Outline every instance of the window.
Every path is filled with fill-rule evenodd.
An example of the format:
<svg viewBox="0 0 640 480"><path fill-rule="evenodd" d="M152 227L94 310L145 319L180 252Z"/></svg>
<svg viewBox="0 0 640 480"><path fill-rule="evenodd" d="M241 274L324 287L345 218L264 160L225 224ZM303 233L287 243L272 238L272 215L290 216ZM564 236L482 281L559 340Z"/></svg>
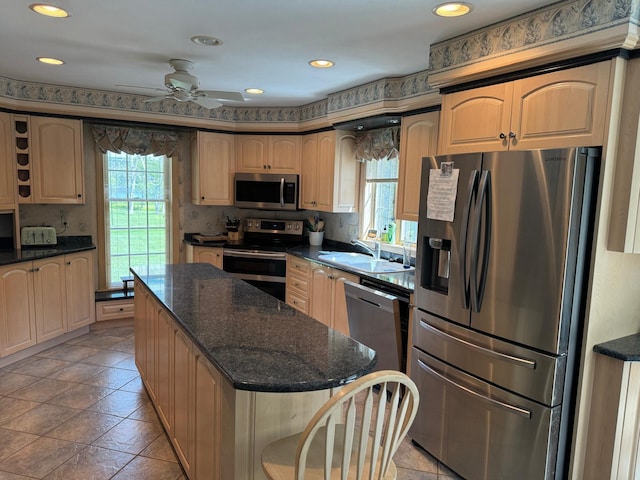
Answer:
<svg viewBox="0 0 640 480"><path fill-rule="evenodd" d="M395 221L395 204L397 191L399 164L399 160L396 156L387 160L371 160L364 162L363 167L364 172L363 191L363 196L360 221L361 229L361 238L368 239L371 231L376 230L378 239L382 239L385 229L388 235L391 223L396 226L390 243L399 244L405 241L415 242L417 238L417 222L405 221Z"/></svg>
<svg viewBox="0 0 640 480"><path fill-rule="evenodd" d="M122 277L129 277L131 267L144 274L159 273L166 263L170 263L170 252L171 184L169 160L167 156L138 155L123 153L114 153L110 151L104 155L104 171L105 199L104 203L106 283L107 287L118 287L122 285Z"/></svg>

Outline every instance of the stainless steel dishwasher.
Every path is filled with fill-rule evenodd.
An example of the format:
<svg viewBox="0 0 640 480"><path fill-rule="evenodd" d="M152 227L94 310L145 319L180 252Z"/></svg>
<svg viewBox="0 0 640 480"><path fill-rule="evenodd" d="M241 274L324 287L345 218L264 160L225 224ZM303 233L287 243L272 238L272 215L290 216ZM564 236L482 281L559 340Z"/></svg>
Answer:
<svg viewBox="0 0 640 480"><path fill-rule="evenodd" d="M347 281L344 284L346 299L350 336L361 343L377 351L378 359L375 370L403 370L402 351L402 341L400 315L400 302L397 296L389 294L377 289Z"/></svg>

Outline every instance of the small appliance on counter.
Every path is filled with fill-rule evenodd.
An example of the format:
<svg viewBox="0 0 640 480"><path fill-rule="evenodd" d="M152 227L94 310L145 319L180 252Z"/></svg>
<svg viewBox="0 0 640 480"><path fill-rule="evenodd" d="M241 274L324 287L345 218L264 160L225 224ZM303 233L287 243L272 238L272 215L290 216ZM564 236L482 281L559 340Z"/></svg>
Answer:
<svg viewBox="0 0 640 480"><path fill-rule="evenodd" d="M21 246L49 246L57 244L57 237L55 227L45 227L41 226L39 227L23 227L21 230Z"/></svg>

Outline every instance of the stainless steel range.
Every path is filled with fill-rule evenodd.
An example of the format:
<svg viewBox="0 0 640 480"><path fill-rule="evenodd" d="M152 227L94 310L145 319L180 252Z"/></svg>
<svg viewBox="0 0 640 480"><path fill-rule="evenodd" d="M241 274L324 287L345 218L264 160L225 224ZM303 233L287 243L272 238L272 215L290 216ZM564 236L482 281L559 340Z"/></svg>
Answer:
<svg viewBox="0 0 640 480"><path fill-rule="evenodd" d="M282 220L249 218L244 221L244 239L236 243L225 244L223 251L223 270L284 301L285 297L286 271L286 250L291 247L301 245L303 241L303 222L295 220Z"/></svg>

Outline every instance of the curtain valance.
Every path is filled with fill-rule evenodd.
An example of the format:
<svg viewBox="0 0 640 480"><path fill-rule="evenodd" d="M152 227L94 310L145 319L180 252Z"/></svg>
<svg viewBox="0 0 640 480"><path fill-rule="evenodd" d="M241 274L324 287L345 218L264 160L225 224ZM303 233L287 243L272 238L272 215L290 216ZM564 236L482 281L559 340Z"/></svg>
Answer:
<svg viewBox="0 0 640 480"><path fill-rule="evenodd" d="M396 126L360 132L355 133L356 153L355 151L356 160L360 161L375 160L386 160L398 157L399 147L400 127Z"/></svg>
<svg viewBox="0 0 640 480"><path fill-rule="evenodd" d="M179 135L171 132L140 128L112 126L94 124L91 126L94 139L96 144L103 153L110 151L117 153L137 154L138 155L162 155L171 156L176 149L179 139Z"/></svg>

